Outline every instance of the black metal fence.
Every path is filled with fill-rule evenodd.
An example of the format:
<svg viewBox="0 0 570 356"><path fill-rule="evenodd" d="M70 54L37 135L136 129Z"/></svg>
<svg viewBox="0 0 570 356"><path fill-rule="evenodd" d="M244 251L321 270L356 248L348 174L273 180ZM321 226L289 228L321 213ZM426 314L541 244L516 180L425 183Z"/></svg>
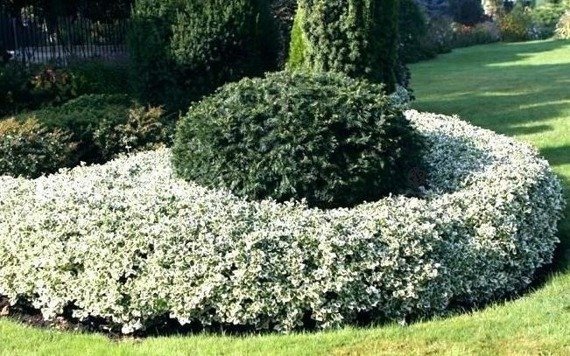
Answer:
<svg viewBox="0 0 570 356"><path fill-rule="evenodd" d="M13 61L19 61L25 63L53 63L59 65L67 65L71 60L85 59L124 60L127 56L126 39L129 23L129 19L115 19L103 21L95 21L77 16L73 17L60 17L49 19L38 14L22 12L18 17L4 12L0 12L0 48L6 50Z"/></svg>

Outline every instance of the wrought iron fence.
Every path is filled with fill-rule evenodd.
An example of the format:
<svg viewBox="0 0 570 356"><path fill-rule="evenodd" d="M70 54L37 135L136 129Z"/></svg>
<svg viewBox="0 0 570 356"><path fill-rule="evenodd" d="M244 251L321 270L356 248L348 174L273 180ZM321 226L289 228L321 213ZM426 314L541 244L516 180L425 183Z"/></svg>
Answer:
<svg viewBox="0 0 570 356"><path fill-rule="evenodd" d="M49 19L38 14L22 12L18 17L4 12L0 12L0 47L7 51L13 61L20 61L24 63L53 63L59 65L65 65L72 60L82 59L122 60L127 57L126 38L129 25L129 19L111 19L103 21L95 21L78 16L72 17L60 17Z"/></svg>

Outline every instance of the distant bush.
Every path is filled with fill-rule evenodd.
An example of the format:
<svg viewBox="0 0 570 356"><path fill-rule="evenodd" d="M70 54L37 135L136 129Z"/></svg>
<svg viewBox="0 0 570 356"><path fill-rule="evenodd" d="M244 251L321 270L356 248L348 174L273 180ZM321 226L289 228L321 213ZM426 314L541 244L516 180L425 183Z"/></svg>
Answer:
<svg viewBox="0 0 570 356"><path fill-rule="evenodd" d="M344 75L332 73L315 75L296 73L281 72L268 75L265 79L247 79L225 86L216 94L193 106L179 124L174 147L174 162L178 175L209 187L221 187L229 189L237 195L251 199L273 198L279 201L306 199L309 205L325 208L356 205L364 201L373 201L387 194L405 191L408 187L407 176L412 169L420 167L422 142L403 115L385 94L382 86L349 78Z"/></svg>
<svg viewBox="0 0 570 356"><path fill-rule="evenodd" d="M567 10L564 15L562 15L556 26L555 34L556 38L563 39L570 39L570 10Z"/></svg>
<svg viewBox="0 0 570 356"><path fill-rule="evenodd" d="M400 20L399 24L400 42L400 56L407 64L436 57L438 54L450 52L454 48L497 42L500 38L499 28L496 23L489 21L482 22L471 25L454 22L449 17L440 17L426 18L422 11L414 0L401 0L399 14Z"/></svg>
<svg viewBox="0 0 570 356"><path fill-rule="evenodd" d="M80 143L78 150L78 155L80 160L88 162L96 162L104 160L106 158L103 154L104 149L94 142L94 133L101 123L112 121L115 125L121 123L127 115L131 102L130 98L125 95L85 95L70 101L58 107L47 108L24 114L20 117L32 117L49 129L61 129L72 133L75 141Z"/></svg>
<svg viewBox="0 0 570 356"><path fill-rule="evenodd" d="M71 99L76 98L79 94L78 88L79 82L78 78L66 68L54 68L50 66L44 66L38 71L37 71L31 79L32 89L32 93L36 100L42 105L56 105L61 104Z"/></svg>
<svg viewBox="0 0 570 356"><path fill-rule="evenodd" d="M70 134L62 130L48 130L36 121L31 119L20 122L13 118L0 121L0 175L21 176L28 178L35 178L43 174L54 173L60 168L72 165L75 159L75 145Z"/></svg>
<svg viewBox="0 0 570 356"><path fill-rule="evenodd" d="M493 22L488 21L486 22L480 23L473 26L469 26L458 24L454 27L454 47L464 47L497 42L501 39L500 35L500 31L497 24Z"/></svg>
<svg viewBox="0 0 570 356"><path fill-rule="evenodd" d="M130 88L128 70L128 65L117 62L107 62L96 60L91 60L87 61L82 61L74 62L66 68L72 74L75 81L75 86L76 90L79 95L90 94L126 94L130 92Z"/></svg>
<svg viewBox="0 0 570 356"><path fill-rule="evenodd" d="M454 46L454 42L453 23L451 19L447 17L439 17L435 18L430 18L428 25L428 33L424 43L424 47L433 53L438 54L450 52Z"/></svg>
<svg viewBox="0 0 570 356"><path fill-rule="evenodd" d="M85 94L124 94L129 91L128 76L124 66L115 63L111 64L94 61L76 62L64 68L59 68L49 65L37 65L25 66L19 63L13 62L0 66L0 117L17 114L24 111L33 110L45 107L57 106Z"/></svg>
<svg viewBox="0 0 570 356"><path fill-rule="evenodd" d="M151 107L147 108L138 105L134 105L129 108L126 118L121 118L120 122L107 116L100 121L93 135L95 144L101 151L103 157L107 159L111 158L118 153L125 152L133 152L154 149L161 146L171 144L173 139L174 131L174 125L173 114L169 117L165 116L164 110L160 107Z"/></svg>
<svg viewBox="0 0 570 356"><path fill-rule="evenodd" d="M566 10L566 7L562 3L556 4L548 3L543 5L539 6L532 10L532 21L536 31L539 38L549 38L553 36L558 22Z"/></svg>
<svg viewBox="0 0 570 356"><path fill-rule="evenodd" d="M291 37L291 46L288 64L289 69L313 72L333 71L346 74L354 78L363 78L376 82L384 83L388 92L395 91L398 44L398 2L394 0L369 1L359 0L332 1L328 0L299 0Z"/></svg>
<svg viewBox="0 0 570 356"><path fill-rule="evenodd" d="M530 9L517 4L511 11L499 17L498 22L502 40L507 42L524 41L528 40L532 38L532 17Z"/></svg>
<svg viewBox="0 0 570 356"><path fill-rule="evenodd" d="M449 4L449 0L417 0L417 3L425 10L428 17L432 18L447 17L451 16L450 8Z"/></svg>
<svg viewBox="0 0 570 356"><path fill-rule="evenodd" d="M202 1L188 0L140 0L134 3L133 24L129 37L132 65L133 86L138 97L142 102L166 106L168 110L185 110L191 101L211 92L224 83L237 80L246 76L256 76L275 68L277 63L278 39L277 29L271 15L268 0L206 0Z"/></svg>

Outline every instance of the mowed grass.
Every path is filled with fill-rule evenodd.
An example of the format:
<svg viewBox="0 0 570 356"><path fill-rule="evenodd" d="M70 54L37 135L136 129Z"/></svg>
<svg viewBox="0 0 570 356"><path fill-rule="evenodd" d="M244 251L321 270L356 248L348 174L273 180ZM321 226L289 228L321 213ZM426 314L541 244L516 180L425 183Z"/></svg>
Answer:
<svg viewBox="0 0 570 356"><path fill-rule="evenodd" d="M414 324L410 326L388 325L361 329L349 328L329 332L286 335L240 336L201 335L114 341L102 335L65 333L52 330L39 330L0 318L0 354L12 355L29 354L58 355L179 355L224 354L228 355L257 354L261 355L288 354L310 355L315 354L364 355L399 354L410 355L421 354L480 355L545 354L570 355L570 225L568 214L561 227L562 246L557 255L556 263L543 282L517 300L497 303L482 310ZM467 48L412 67L413 83L418 101L413 105L420 110L459 115L470 122L528 142L538 147L564 181L567 197L570 191L570 41L543 41L515 44L497 44Z"/></svg>
<svg viewBox="0 0 570 356"><path fill-rule="evenodd" d="M537 41L533 42L478 46L455 51L431 61L418 64L412 67L412 83L417 99L413 107L419 110L459 116L474 124L527 142L538 148L543 156L548 160L563 182L566 190L566 197L570 197L570 41ZM562 268L567 267L570 260L570 221L568 208L561 229L562 244L557 257L557 267Z"/></svg>

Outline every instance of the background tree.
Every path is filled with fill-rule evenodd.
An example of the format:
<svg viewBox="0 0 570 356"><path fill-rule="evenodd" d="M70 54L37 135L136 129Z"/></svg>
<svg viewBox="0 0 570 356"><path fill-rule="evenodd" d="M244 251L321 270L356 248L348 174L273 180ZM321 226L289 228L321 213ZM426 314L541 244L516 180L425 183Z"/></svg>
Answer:
<svg viewBox="0 0 570 356"><path fill-rule="evenodd" d="M338 72L345 73L352 77L365 78L375 82L383 82L389 92L395 90L398 43L398 31L397 0L342 0L333 2L329 0L299 0L298 9L292 31L289 64L289 69L317 72Z"/></svg>
<svg viewBox="0 0 570 356"><path fill-rule="evenodd" d="M483 6L481 0L450 0L450 11L455 22L467 25L471 26L484 20L484 13Z"/></svg>
<svg viewBox="0 0 570 356"><path fill-rule="evenodd" d="M449 0L413 0L416 2L423 8L424 8L427 14L430 18L446 16L451 16L449 2Z"/></svg>
<svg viewBox="0 0 570 356"><path fill-rule="evenodd" d="M279 40L268 0L151 0L139 0L135 3L129 40L134 88L139 101L166 106L168 110L187 110L189 103L211 93L222 84L246 77L262 75L266 71L276 69L277 55Z"/></svg>
<svg viewBox="0 0 570 356"><path fill-rule="evenodd" d="M417 4L415 0L399 0L399 59L405 63L412 63L435 56L435 53L427 48L426 39L428 28L426 16L420 5Z"/></svg>

